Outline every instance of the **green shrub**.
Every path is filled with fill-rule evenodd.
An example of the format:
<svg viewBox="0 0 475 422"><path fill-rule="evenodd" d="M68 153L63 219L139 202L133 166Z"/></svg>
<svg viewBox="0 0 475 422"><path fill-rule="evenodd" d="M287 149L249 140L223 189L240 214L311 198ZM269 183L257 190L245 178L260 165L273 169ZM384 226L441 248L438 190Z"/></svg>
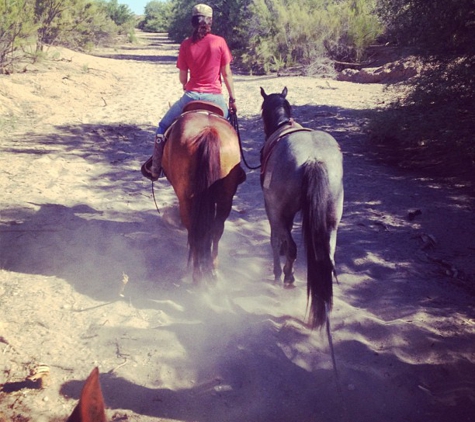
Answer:
<svg viewBox="0 0 475 422"><path fill-rule="evenodd" d="M32 42L32 38L36 33L36 27L33 21L33 9L31 0L4 0L0 2L0 73L10 72L13 71L13 65L18 56L18 52L26 45Z"/></svg>
<svg viewBox="0 0 475 422"><path fill-rule="evenodd" d="M283 67L301 66L308 67L326 57L337 60L360 60L366 48L382 33L383 29L375 12L376 0L347 0L337 1L315 0L254 0L251 6L251 18L247 31L249 35L248 44L241 55L242 63L247 67L256 71L268 72L278 70Z"/></svg>

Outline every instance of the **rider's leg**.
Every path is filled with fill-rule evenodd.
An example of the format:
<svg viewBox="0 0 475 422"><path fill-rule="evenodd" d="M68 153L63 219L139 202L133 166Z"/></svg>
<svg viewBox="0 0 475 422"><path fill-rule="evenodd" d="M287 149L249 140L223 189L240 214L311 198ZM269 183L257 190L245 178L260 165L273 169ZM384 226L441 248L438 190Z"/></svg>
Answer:
<svg viewBox="0 0 475 422"><path fill-rule="evenodd" d="M165 142L163 134L156 134L154 144L152 159L151 174L153 178L157 178L161 176L162 171L161 165L164 147Z"/></svg>
<svg viewBox="0 0 475 422"><path fill-rule="evenodd" d="M152 158L151 174L153 178L158 178L162 172L162 168L161 165L164 147L165 143L164 134L168 128L181 113L185 105L189 102L193 100L186 92L179 100L172 105L160 121L157 128L154 142L154 146Z"/></svg>

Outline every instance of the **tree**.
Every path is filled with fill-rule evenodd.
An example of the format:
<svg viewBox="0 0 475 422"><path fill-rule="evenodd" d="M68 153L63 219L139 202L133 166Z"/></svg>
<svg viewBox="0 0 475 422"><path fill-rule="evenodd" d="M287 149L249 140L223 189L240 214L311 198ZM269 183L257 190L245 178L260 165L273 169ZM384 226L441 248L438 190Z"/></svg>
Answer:
<svg viewBox="0 0 475 422"><path fill-rule="evenodd" d="M388 28L387 39L394 41L397 45L411 47L423 61L425 66L421 75L410 83L409 92L393 103L373 121L372 128L373 138L380 142L386 142L402 150L406 147L417 147L419 151L428 151L444 155L445 165L451 158L458 162L469 162L473 169L475 161L475 142L473 138L475 127L475 10L473 0L381 0L380 13Z"/></svg>
<svg viewBox="0 0 475 422"><path fill-rule="evenodd" d="M36 27L33 22L33 9L31 1L27 0L4 0L0 2L0 74L11 70L7 70L12 64L15 59L15 55L18 49L30 41L36 32Z"/></svg>
<svg viewBox="0 0 475 422"><path fill-rule="evenodd" d="M379 11L387 27L387 36L395 41L400 45L411 46L417 49L417 53L425 57L436 55L440 58L444 56L454 57L469 52L473 54L475 47L475 2L471 0L433 0L429 1L419 0L380 0L380 6Z"/></svg>
<svg viewBox="0 0 475 422"><path fill-rule="evenodd" d="M81 49L90 50L94 47L100 44L111 42L118 32L118 27L110 18L104 9L96 2L91 2L87 0L76 0L74 9L68 9L68 12L62 15L62 30L56 39L56 43L75 49Z"/></svg>
<svg viewBox="0 0 475 422"><path fill-rule="evenodd" d="M140 23L139 27L144 30L150 32L168 32L172 15L172 5L171 1L158 1L150 1L145 7L145 16L144 20Z"/></svg>
<svg viewBox="0 0 475 422"><path fill-rule="evenodd" d="M118 0L110 0L107 4L106 9L109 16L115 23L118 27L128 23L134 21L135 17L134 13L130 9L127 5L121 4L118 3Z"/></svg>
<svg viewBox="0 0 475 422"><path fill-rule="evenodd" d="M68 10L68 8L72 7L72 0L35 0L34 9L34 15L35 23L38 27L37 34L37 51L42 51L45 44L53 44L61 30L61 17L64 12Z"/></svg>

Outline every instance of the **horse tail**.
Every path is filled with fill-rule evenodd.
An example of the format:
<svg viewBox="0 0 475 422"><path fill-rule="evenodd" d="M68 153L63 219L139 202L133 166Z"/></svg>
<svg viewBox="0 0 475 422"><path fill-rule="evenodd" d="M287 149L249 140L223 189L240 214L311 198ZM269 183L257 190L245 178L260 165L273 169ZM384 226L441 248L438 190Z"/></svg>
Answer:
<svg viewBox="0 0 475 422"><path fill-rule="evenodd" d="M191 206L190 225L189 236L188 241L196 256L203 257L208 251L210 254L211 242L211 238L210 231L215 218L216 208L212 186L220 177L221 172L220 161L220 142L219 135L216 129L212 127L205 127L193 141L197 144L196 157L196 163L193 180Z"/></svg>
<svg viewBox="0 0 475 422"><path fill-rule="evenodd" d="M301 200L303 237L307 256L307 296L309 303L309 322L312 329L322 326L327 320L329 312L332 306L332 298L333 294L332 287L334 267L330 252L330 232L335 225L334 206L331 195L327 170L322 162L314 162L306 162L303 167L303 188Z"/></svg>

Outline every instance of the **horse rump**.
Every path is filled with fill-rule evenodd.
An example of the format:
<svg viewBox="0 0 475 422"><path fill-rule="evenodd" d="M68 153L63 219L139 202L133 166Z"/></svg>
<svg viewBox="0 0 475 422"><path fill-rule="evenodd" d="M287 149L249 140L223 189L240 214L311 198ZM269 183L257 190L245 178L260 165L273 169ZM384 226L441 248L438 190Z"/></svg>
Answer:
<svg viewBox="0 0 475 422"><path fill-rule="evenodd" d="M303 236L307 259L307 295L309 307L309 323L312 329L321 327L327 322L328 314L331 309L333 292L332 288L334 267L331 255L330 242L331 231L336 229L335 207L330 189L328 174L325 164L317 161L307 162L303 165L303 182L301 199L302 225Z"/></svg>

